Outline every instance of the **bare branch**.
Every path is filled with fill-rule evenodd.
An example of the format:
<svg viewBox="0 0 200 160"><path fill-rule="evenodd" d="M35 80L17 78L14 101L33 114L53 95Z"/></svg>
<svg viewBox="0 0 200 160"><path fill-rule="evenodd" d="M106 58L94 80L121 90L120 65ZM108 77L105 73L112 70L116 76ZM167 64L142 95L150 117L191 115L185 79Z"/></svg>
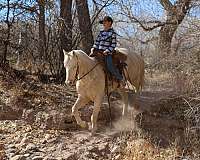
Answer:
<svg viewBox="0 0 200 160"><path fill-rule="evenodd" d="M134 16L130 15L123 14L123 15L128 17L132 23L137 23L141 26L144 31L151 31L155 29L163 26L167 24L176 24L174 23L166 22L156 21L158 20L154 21L141 21ZM147 26L144 24L150 24L151 23L155 23L155 25L153 26Z"/></svg>
<svg viewBox="0 0 200 160"><path fill-rule="evenodd" d="M35 5L31 6L26 5L22 4L16 4L16 6L20 9L26 10L27 11L31 13L36 13L38 15L40 14L38 13Z"/></svg>
<svg viewBox="0 0 200 160"><path fill-rule="evenodd" d="M109 3L110 0L107 0L104 5L100 8L94 16L93 16L91 24L93 24L98 16L105 7L107 7L112 4L115 0L113 0L110 2Z"/></svg>
<svg viewBox="0 0 200 160"><path fill-rule="evenodd" d="M173 6L171 2L168 0L159 0L161 5L163 6L165 10L170 11L171 10Z"/></svg>

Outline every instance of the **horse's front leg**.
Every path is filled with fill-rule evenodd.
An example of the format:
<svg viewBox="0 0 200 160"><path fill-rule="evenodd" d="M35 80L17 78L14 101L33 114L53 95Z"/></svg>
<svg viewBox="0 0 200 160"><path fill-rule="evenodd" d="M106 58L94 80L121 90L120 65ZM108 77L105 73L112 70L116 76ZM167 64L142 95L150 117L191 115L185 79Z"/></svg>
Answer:
<svg viewBox="0 0 200 160"><path fill-rule="evenodd" d="M78 110L89 102L90 101L86 98L79 96L78 97L75 103L72 108L72 114L75 118L78 125L79 125L83 128L86 128L87 127L87 123L81 119L80 114L79 116L79 112Z"/></svg>
<svg viewBox="0 0 200 160"><path fill-rule="evenodd" d="M93 113L91 117L91 121L92 125L91 126L91 131L93 135L96 131L97 129L97 122L98 116L102 102L103 98L103 96L99 96L101 97L96 98L94 102L94 104Z"/></svg>

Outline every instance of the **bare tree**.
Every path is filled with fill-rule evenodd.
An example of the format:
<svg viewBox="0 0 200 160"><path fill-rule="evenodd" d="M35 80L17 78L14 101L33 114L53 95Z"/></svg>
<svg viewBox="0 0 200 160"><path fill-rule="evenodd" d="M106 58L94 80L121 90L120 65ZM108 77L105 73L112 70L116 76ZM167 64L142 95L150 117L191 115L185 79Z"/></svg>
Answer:
<svg viewBox="0 0 200 160"><path fill-rule="evenodd" d="M45 59L46 55L45 50L46 42L45 27L45 0L37 0L37 2L39 6L39 15L38 13L39 19L39 47L38 45L39 49L39 53L40 57L44 57Z"/></svg>
<svg viewBox="0 0 200 160"><path fill-rule="evenodd" d="M70 51L72 48L72 15L71 11L72 5L72 0L61 0L60 13L60 17L62 18L61 33L61 48L67 50L65 51Z"/></svg>
<svg viewBox="0 0 200 160"><path fill-rule="evenodd" d="M183 20L187 13L190 7L191 1L192 0L177 0L175 4L174 5L168 0L160 0L161 5L163 6L166 12L166 22L161 28L159 32L159 51L162 52L167 53L169 54L170 52L172 39L176 30Z"/></svg>
<svg viewBox="0 0 200 160"><path fill-rule="evenodd" d="M93 43L92 27L89 13L88 5L87 0L76 0L76 5L78 16L79 24L79 28L81 32L81 47L85 52L89 54L91 47Z"/></svg>
<svg viewBox="0 0 200 160"><path fill-rule="evenodd" d="M172 39L178 27L181 23L187 14L191 7L192 0L176 0L175 4L174 4L169 0L159 0L159 2L163 7L165 11L166 15L166 20L158 20L154 18L152 18L156 20L148 20L142 19L134 15L134 14L131 9L131 6L127 6L127 4L123 2L123 1L119 3L121 9L121 13L122 15L127 17L132 23L136 23L140 25L140 26L143 30L148 32L158 28L160 28L158 38L158 43L157 47L159 52L161 53L165 53L169 54L171 51L171 45ZM128 1L129 5L130 4L134 3L132 1L130 2Z"/></svg>
<svg viewBox="0 0 200 160"><path fill-rule="evenodd" d="M10 0L7 0L7 10L5 23L7 24L7 36L5 40L4 41L4 51L0 56L0 62L1 64L5 64L6 60L7 52L8 52L8 48L10 40L10 34L11 26L11 22L9 21L10 7Z"/></svg>
<svg viewBox="0 0 200 160"><path fill-rule="evenodd" d="M64 51L68 51L72 50L72 10L72 0L61 0L60 11L60 16L62 19L61 29L61 33L60 37L61 43L60 57L60 61L63 62L64 58L63 52L62 49L66 50ZM65 71L63 66L60 75L61 73L62 78L64 78Z"/></svg>

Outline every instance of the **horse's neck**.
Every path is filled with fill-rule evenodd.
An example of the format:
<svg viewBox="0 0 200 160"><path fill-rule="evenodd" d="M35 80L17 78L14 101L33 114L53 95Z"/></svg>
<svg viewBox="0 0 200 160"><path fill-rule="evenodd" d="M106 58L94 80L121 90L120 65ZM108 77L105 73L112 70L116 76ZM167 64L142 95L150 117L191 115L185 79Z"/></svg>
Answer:
<svg viewBox="0 0 200 160"><path fill-rule="evenodd" d="M86 73L87 72L94 66L95 63L96 62L87 56L85 55L79 55L79 71L80 75L78 76L82 76L81 75Z"/></svg>

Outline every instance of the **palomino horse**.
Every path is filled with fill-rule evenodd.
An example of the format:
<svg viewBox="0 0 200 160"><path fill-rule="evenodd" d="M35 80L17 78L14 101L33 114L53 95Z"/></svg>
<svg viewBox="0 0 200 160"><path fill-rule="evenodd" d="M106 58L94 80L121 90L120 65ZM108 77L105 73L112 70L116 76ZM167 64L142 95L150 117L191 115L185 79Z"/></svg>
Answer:
<svg viewBox="0 0 200 160"><path fill-rule="evenodd" d="M78 94L78 98L72 108L72 115L76 118L77 124L84 128L87 128L87 123L81 119L78 110L85 105L90 101L94 101L94 105L93 112L91 118L91 132L94 133L97 128L97 120L98 116L105 92L105 74L103 68L95 59L90 57L84 52L80 50L74 50L68 53L63 50L64 54L64 66L66 70L66 84L70 84L72 82L76 82L76 89ZM144 62L140 56L134 53L129 53L125 48L119 48L118 51L127 55L127 59L126 62L128 66L128 75L130 83L134 86L136 91L139 91L142 87L144 79ZM118 89L118 92L122 95L122 99L124 103L122 115L126 116L128 109L128 93L116 87L119 85L115 83L108 88L110 92Z"/></svg>

